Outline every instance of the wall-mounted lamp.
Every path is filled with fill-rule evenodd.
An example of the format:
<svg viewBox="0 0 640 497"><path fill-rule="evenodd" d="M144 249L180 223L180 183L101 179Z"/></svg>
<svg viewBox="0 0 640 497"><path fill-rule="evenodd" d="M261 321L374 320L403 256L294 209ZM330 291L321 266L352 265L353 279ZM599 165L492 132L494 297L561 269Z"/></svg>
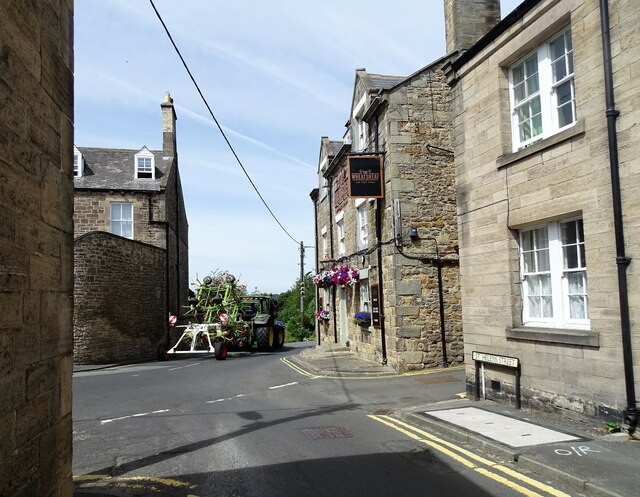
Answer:
<svg viewBox="0 0 640 497"><path fill-rule="evenodd" d="M419 237L418 233L418 229L414 227L411 227L409 230L409 235L410 239L414 240L418 238Z"/></svg>

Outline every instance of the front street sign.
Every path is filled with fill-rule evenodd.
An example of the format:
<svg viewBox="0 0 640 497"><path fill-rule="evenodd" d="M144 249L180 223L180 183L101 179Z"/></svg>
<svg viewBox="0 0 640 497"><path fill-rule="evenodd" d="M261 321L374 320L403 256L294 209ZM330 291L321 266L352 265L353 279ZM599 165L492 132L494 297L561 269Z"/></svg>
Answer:
<svg viewBox="0 0 640 497"><path fill-rule="evenodd" d="M486 353L476 351L472 351L472 359L476 361L504 366L513 368L517 368L518 366L519 359L515 357L504 356Z"/></svg>

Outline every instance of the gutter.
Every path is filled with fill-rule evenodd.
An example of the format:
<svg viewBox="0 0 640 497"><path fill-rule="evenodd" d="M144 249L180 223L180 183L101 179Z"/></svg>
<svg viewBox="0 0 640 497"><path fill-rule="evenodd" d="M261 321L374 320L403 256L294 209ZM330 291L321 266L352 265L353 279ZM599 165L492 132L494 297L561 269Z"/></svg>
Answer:
<svg viewBox="0 0 640 497"><path fill-rule="evenodd" d="M386 340L385 319L383 295L383 277L382 254L382 225L383 221L382 204L383 198L376 198L376 231L377 243L378 285L378 294L379 312L381 339L382 353L382 364L386 365L388 361L387 357ZM375 153L379 153L379 115L375 115Z"/></svg>
<svg viewBox="0 0 640 497"><path fill-rule="evenodd" d="M606 108L608 138L614 224L618 286L625 383L626 388L627 406L624 412L624 423L628 428L630 434L634 434L638 421L638 412L636 404L635 381L634 377L630 319L628 296L628 285L626 272L632 260L625 255L624 231L620 182L616 123L619 113L615 107L609 14L608 0L599 0L600 6L601 27Z"/></svg>
<svg viewBox="0 0 640 497"><path fill-rule="evenodd" d="M311 199L313 203L314 209L314 228L315 234L315 270L318 274L319 249L318 226L318 205L319 189L315 187L310 194ZM315 287L316 311L321 310L318 306L320 290L319 287L314 285ZM318 321L316 318L316 326L318 331L317 336L317 344L321 346L320 324L319 326Z"/></svg>

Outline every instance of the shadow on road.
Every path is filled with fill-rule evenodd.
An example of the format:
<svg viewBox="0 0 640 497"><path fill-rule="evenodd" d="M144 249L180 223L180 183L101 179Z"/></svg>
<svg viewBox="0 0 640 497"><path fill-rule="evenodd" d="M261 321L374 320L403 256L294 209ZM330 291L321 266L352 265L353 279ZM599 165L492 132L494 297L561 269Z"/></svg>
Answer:
<svg viewBox="0 0 640 497"><path fill-rule="evenodd" d="M135 471L141 468L170 459L179 455L199 450L243 435L274 426L311 417L320 416L331 414L338 412L358 409L361 405L352 403L336 406L320 408L308 409L294 416L290 416L266 422L264 421L256 421L247 426L233 432L218 436L179 446L148 456L119 465L114 468L112 466L99 469L88 474L99 475L108 474L112 476L116 476Z"/></svg>
<svg viewBox="0 0 640 497"><path fill-rule="evenodd" d="M376 454L297 461L289 463L233 470L168 476L155 479L149 478L147 485L161 491L161 495L168 497L207 497L211 496L274 497L308 496L331 497L352 497L356 496L379 497L401 496L406 497L451 497L488 497L497 495L495 484L486 479L487 485L480 487L465 476L462 468L457 470L436 456L430 448L405 447L403 451ZM110 495L111 488L117 489L119 495L147 495L138 493L144 485L144 480L124 477L99 480L91 484L76 482L74 497L82 497ZM135 463L139 467L150 462L146 459ZM163 487L163 480L181 483L179 485L166 483ZM131 484L131 493L127 492L127 484Z"/></svg>

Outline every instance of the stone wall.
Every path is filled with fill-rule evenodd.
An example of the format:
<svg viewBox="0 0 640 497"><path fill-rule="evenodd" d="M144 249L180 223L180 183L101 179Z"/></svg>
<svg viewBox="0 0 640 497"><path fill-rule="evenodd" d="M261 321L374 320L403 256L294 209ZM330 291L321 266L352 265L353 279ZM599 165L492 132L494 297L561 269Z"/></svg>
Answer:
<svg viewBox="0 0 640 497"><path fill-rule="evenodd" d="M174 314L181 313L188 300L188 226L180 182L178 177L178 197L175 193L175 168L171 168L164 193L150 192L113 192L98 190L76 190L74 204L75 238L94 231L110 232L110 202L131 202L133 206L133 231L135 240L161 248L169 247L169 307L168 312ZM168 231L164 219L169 223ZM178 260L178 249L181 255ZM180 221L179 226L176 219Z"/></svg>
<svg viewBox="0 0 640 497"><path fill-rule="evenodd" d="M162 223L153 224L153 221L164 221L163 211L165 203L163 194L148 192L113 192L98 190L76 190L74 202L74 234L76 238L93 231L99 231L110 232L110 202L131 202L133 206L133 233L136 240L163 248L165 247L166 230Z"/></svg>
<svg viewBox="0 0 640 497"><path fill-rule="evenodd" d="M387 359L390 365L400 371L443 366L437 265L440 256L445 327L448 365L463 362L463 344L457 247L458 243L456 216L454 171L451 136L450 89L439 66L425 69L383 94L386 106L378 118L378 150L385 153L384 164L385 198L382 202L383 278L382 298L384 306ZM330 206L328 198L318 202L318 233L325 227L333 232L333 258L363 270L370 285L378 284L378 261L375 249L376 237L375 227L377 201L348 200L344 207ZM321 340L333 342L336 335L345 341L344 324L340 316L340 300L344 302L348 343L363 358L378 361L382 360L382 334L380 329L372 327L363 328L352 322L354 314L359 311L360 293L359 284L344 290L336 288L336 307L328 324L320 326ZM367 212L369 245L367 251L359 252L357 245L357 204ZM393 201L399 201L402 214L402 240L399 248L392 241L395 236L393 218ZM335 220L338 215L344 217L346 257L338 257ZM332 196L340 191L339 181L346 168L346 158L334 164L332 172ZM374 151L376 125L372 120L368 127L368 151ZM361 81L357 80L354 101L358 102L366 90ZM414 239L407 237L410 226L417 229L418 237Z"/></svg>
<svg viewBox="0 0 640 497"><path fill-rule="evenodd" d="M68 1L38 2L5 1L0 18L0 307L2 314L0 327L0 496L72 497L72 419L71 415L73 268L72 250L73 230L72 218L73 202L73 64L72 5Z"/></svg>
<svg viewBox="0 0 640 497"><path fill-rule="evenodd" d="M168 224L168 240L167 247L169 255L169 280L168 284L169 298L169 314L182 314L188 302L188 229L187 219L178 170L175 166L171 167L163 196Z"/></svg>
<svg viewBox="0 0 640 497"><path fill-rule="evenodd" d="M76 239L74 244L75 277L74 300L74 362L81 364L85 363L96 364L155 358L158 343L165 337L166 330L165 299L165 251L156 247L102 232L93 232Z"/></svg>
<svg viewBox="0 0 640 497"><path fill-rule="evenodd" d="M463 313L468 388L476 388L471 353L476 350L518 357L522 364L523 405L561 411L569 415L602 415L613 419L626 404L621 338L613 216L606 123L599 7L597 0L567 2L542 1L528 12L523 23L516 23L470 61L457 68L454 112ZM519 269L518 231L544 223L576 216L583 218L590 322L587 330L524 327L521 316L521 281ZM508 73L507 68L567 25L571 26L578 122L572 127L524 149L512 152ZM610 2L612 46L616 105L621 114L617 126L627 256L637 261L640 235L640 185L638 167L640 148L638 80L632 76L640 56L639 15L633 1ZM640 392L640 335L638 329L640 306L640 271L634 261L627 270L636 386ZM514 382L513 372L489 366L486 370L487 397L513 400Z"/></svg>

